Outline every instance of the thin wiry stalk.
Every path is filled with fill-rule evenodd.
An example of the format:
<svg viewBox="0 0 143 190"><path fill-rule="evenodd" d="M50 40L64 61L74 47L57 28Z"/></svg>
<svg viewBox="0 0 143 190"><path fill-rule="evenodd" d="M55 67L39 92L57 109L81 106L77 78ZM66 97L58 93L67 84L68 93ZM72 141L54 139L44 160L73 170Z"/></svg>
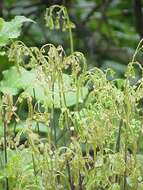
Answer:
<svg viewBox="0 0 143 190"><path fill-rule="evenodd" d="M119 125L118 134L116 144L116 151L117 153L120 152L121 140L121 129L123 124L123 120L121 118ZM116 183L120 180L118 175L115 176L115 181Z"/></svg>
<svg viewBox="0 0 143 190"><path fill-rule="evenodd" d="M75 189L73 184L72 179L70 168L70 166L68 160L66 164L67 168L69 181L71 189L72 190L74 190ZM64 106L65 107L67 107L65 94L64 91L64 84L62 74L60 71L61 85L61 89L63 94ZM68 124L69 126L69 121L67 112L66 111L65 122L67 130L69 128ZM65 145L66 147L66 142Z"/></svg>
<svg viewBox="0 0 143 190"><path fill-rule="evenodd" d="M65 9L67 17L67 24L69 28L69 35L70 41L70 45L71 55L74 51L74 49L73 38L72 29L70 25L70 20L67 10Z"/></svg>
<svg viewBox="0 0 143 190"><path fill-rule="evenodd" d="M6 168L6 166L8 161L7 150L7 130L8 126L7 121L6 122L4 118L4 123L3 127L4 131L4 164ZM5 190L9 190L9 182L7 177L6 176L5 183Z"/></svg>
<svg viewBox="0 0 143 190"><path fill-rule="evenodd" d="M127 151L129 151L127 150L127 131L126 131L126 137L125 137L125 151L124 150L125 172L124 172L124 183L123 183L123 190L126 190L126 186L127 186L126 177L127 177L127 168L126 167L127 167ZM127 130L127 129L126 129Z"/></svg>
<svg viewBox="0 0 143 190"><path fill-rule="evenodd" d="M40 131L39 122L36 122L36 124L38 131L37 129L39 135L40 133ZM36 96L35 89L34 87L33 90L34 100L36 100Z"/></svg>
<svg viewBox="0 0 143 190"><path fill-rule="evenodd" d="M123 120L121 118L119 125L118 134L116 144L116 152L119 152L120 151L120 147L121 135L121 129L123 124Z"/></svg>
<svg viewBox="0 0 143 190"><path fill-rule="evenodd" d="M79 190L83 190L82 183L83 182L82 179L81 173L79 171Z"/></svg>
<svg viewBox="0 0 143 190"><path fill-rule="evenodd" d="M73 184L71 173L69 162L67 160L67 164L65 165L67 165L68 175L70 186L71 190L75 190L75 188Z"/></svg>
<svg viewBox="0 0 143 190"><path fill-rule="evenodd" d="M57 146L57 142L56 138L57 134L55 122L55 109L54 102L55 104L54 91L54 87L55 85L53 81L52 90L52 98L53 102L52 107L52 123L51 132L54 131L54 140L55 148ZM52 129L53 129L53 130L52 131ZM52 137L52 134L51 135Z"/></svg>
<svg viewBox="0 0 143 190"><path fill-rule="evenodd" d="M32 154L32 159L33 165L34 173L36 180L36 184L38 185L37 177L37 173L35 160L33 153Z"/></svg>

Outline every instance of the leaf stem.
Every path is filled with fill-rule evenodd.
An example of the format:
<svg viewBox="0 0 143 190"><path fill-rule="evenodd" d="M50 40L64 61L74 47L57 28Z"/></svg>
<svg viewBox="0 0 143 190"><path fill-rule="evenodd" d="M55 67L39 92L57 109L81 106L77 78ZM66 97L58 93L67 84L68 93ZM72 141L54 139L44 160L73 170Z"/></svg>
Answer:
<svg viewBox="0 0 143 190"><path fill-rule="evenodd" d="M7 150L7 130L8 126L7 121L6 122L4 118L4 123L3 127L4 133L4 167L6 167L8 161ZM9 190L9 184L8 179L6 176L5 183L5 190Z"/></svg>

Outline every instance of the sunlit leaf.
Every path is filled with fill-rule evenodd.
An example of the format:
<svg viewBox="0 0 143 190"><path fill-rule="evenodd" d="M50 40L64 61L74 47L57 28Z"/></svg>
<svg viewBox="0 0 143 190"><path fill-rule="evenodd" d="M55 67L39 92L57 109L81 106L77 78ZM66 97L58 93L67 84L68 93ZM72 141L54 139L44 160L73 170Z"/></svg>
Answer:
<svg viewBox="0 0 143 190"><path fill-rule="evenodd" d="M72 106L76 104L77 102L77 90L72 88L71 83L71 79L69 75L65 74L63 74L64 87L64 91L65 97L64 96L60 97L60 93L62 93L59 87L58 80L55 83L54 87L54 91L52 93L52 89L50 88L48 83L38 80L38 73L34 70L28 71L21 67L11 67L10 69L3 72L3 79L0 83L0 91L4 93L9 93L13 95L17 95L20 91L24 90L34 97L39 101L49 107L51 107L53 103L56 108L60 108L61 104L64 105L65 101L67 106ZM78 103L82 103L88 93L88 89L85 87L81 87L80 90L78 101Z"/></svg>
<svg viewBox="0 0 143 190"><path fill-rule="evenodd" d="M27 18L23 16L15 16L15 18L8 22L7 22L2 19L0 21L0 46L4 46L8 43L10 39L14 39L20 36L21 30L21 28L24 22L33 22L32 20Z"/></svg>

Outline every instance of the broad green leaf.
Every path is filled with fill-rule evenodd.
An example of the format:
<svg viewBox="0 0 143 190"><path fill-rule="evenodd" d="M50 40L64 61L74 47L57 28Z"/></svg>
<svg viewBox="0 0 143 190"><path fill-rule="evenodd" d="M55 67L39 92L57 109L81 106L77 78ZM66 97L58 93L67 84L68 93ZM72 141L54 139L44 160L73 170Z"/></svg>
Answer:
<svg viewBox="0 0 143 190"><path fill-rule="evenodd" d="M77 92L75 88L74 90L73 87L71 85L71 79L69 75L63 74L64 90L64 92L61 92L60 91L59 84L58 86L58 81L56 81L54 86L54 90L52 93L52 91L46 83L42 82L41 84L40 80L38 84L38 82L33 84L33 86L29 86L26 90L30 95L34 97L33 87L35 91L35 95L36 99L40 101L46 105L46 106L51 107L53 102L56 108L60 108L62 103L63 106L66 102L66 105L69 107L75 105L77 100L75 99L77 98L76 96ZM78 103L82 103L86 96L88 92L87 88L86 87L82 87L80 90L79 99L78 98ZM61 94L61 96L60 97L60 92ZM63 93L65 94L63 95L62 93ZM65 101L64 99L65 97Z"/></svg>
<svg viewBox="0 0 143 190"><path fill-rule="evenodd" d="M33 72L32 71L30 72L25 70L24 68L20 67L12 67L8 70L3 71L3 75L4 77L2 81L0 83L0 91L4 93L9 93L13 95L15 95L19 93L20 91L21 90L27 87L28 87L29 84L33 81L35 76Z"/></svg>
<svg viewBox="0 0 143 190"><path fill-rule="evenodd" d="M50 88L48 83L44 81L40 81L38 78L38 72L36 72L36 70L27 71L22 67L11 67L10 69L3 72L3 79L0 83L0 91L4 93L9 93L13 95L17 95L21 90L25 90L27 92L33 97L34 97L39 101L48 107L51 107L53 102L55 108L60 108L61 104L63 105L64 103L64 99L65 97L66 103L68 107L75 105L77 101L77 90L72 87L71 82L71 78L68 74L63 74L63 80L64 84L63 88L65 92L60 92L61 91L59 87L58 80L55 83L54 87L54 91L52 92L51 88ZM79 94L78 103L82 103L88 93L88 89L85 87L81 87L80 90ZM64 93L64 96L63 97L63 93Z"/></svg>
<svg viewBox="0 0 143 190"><path fill-rule="evenodd" d="M38 126L37 124L34 120L32 123L32 128L30 128L34 131L32 132L39 132L40 134L44 134L48 133L49 129L47 126L42 123L38 123ZM11 133L12 131L13 133L14 127L16 132L22 131L21 130L26 126L26 122L20 121L22 122L17 123L16 126L17 127L15 127L15 123L11 123L9 126L9 130ZM4 136L3 135L3 125L1 119L0 121L0 137ZM25 135L23 134L24 136L22 137L25 137Z"/></svg>
<svg viewBox="0 0 143 190"><path fill-rule="evenodd" d="M8 43L10 39L14 39L20 36L22 24L25 22L33 22L32 20L27 18L23 16L15 16L15 18L8 22L7 22L2 19L0 21L0 46L4 46Z"/></svg>
<svg viewBox="0 0 143 190"><path fill-rule="evenodd" d="M143 175L143 155L141 154L137 154L136 158L141 170L141 174Z"/></svg>
<svg viewBox="0 0 143 190"><path fill-rule="evenodd" d="M38 123L38 127L37 124L34 120L32 123L31 130L32 128L33 132L37 132L39 130L40 133L47 133L49 130L49 128L45 125L41 123ZM18 132L23 129L26 125L26 122L20 122L16 124L16 127L15 126L15 124L11 124L10 126L10 130L13 130L14 128L15 127L16 132Z"/></svg>

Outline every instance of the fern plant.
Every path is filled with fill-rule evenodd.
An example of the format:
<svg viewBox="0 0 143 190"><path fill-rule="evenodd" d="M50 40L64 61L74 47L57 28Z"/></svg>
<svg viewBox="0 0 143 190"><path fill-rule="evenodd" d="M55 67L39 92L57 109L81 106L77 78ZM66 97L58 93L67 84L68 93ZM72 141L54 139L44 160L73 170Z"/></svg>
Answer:
<svg viewBox="0 0 143 190"><path fill-rule="evenodd" d="M71 54L68 56L61 46L56 47L52 44L45 44L42 48L34 47L27 47L22 41L15 41L11 42L10 46L3 47L2 50L9 60L16 65L3 72L3 78L0 83L0 135L1 139L0 144L1 151L0 162L0 185L1 189L8 190L78 190L143 190L142 144L140 139L142 138L142 109L141 104L143 96L143 79L142 81L143 68L136 60L137 53L142 50L142 40L139 44L131 62L130 62L126 71L124 80L115 78L111 69L103 71L98 68L87 69L86 60L83 54L79 52L73 52L72 31L73 26L65 8L60 6L53 6L48 9L45 16L48 27L59 29L60 25L63 29L68 29L70 34ZM135 77L140 69L141 77L139 80Z"/></svg>

